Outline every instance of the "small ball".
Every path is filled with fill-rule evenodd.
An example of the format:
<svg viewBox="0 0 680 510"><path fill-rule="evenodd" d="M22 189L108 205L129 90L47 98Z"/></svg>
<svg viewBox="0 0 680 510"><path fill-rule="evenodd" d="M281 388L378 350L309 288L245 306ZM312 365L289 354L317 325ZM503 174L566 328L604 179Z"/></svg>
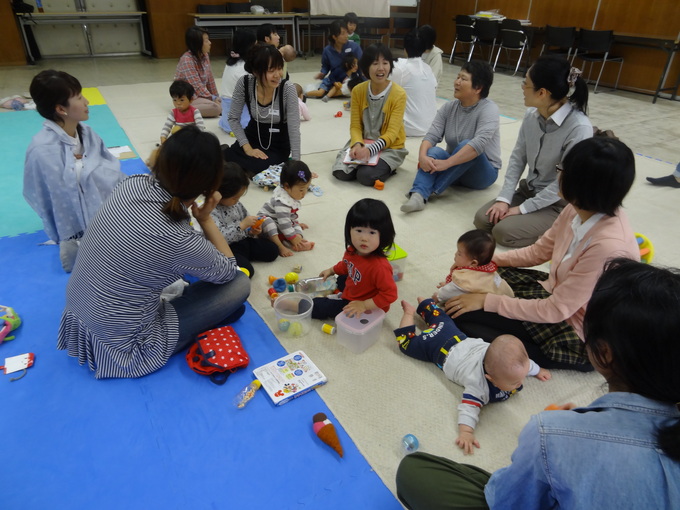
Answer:
<svg viewBox="0 0 680 510"><path fill-rule="evenodd" d="M296 337L301 336L303 333L303 327L302 323L298 322L294 322L290 324L290 327L289 332L292 336Z"/></svg>
<svg viewBox="0 0 680 510"><path fill-rule="evenodd" d="M291 328L291 324L289 320L283 318L279 320L278 324L280 331L284 332L289 331L289 328ZM293 323L293 325L297 324L298 323ZM292 328L291 331L292 333Z"/></svg>
<svg viewBox="0 0 680 510"><path fill-rule="evenodd" d="M290 272L285 275L285 281L289 284L296 284L299 278L297 273L295 272Z"/></svg>

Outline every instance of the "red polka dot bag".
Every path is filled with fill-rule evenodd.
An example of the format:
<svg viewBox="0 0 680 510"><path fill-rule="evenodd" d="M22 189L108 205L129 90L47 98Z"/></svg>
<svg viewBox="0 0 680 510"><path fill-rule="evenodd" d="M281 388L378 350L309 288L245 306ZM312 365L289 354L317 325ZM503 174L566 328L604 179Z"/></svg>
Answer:
<svg viewBox="0 0 680 510"><path fill-rule="evenodd" d="M208 375L213 383L221 385L225 383L229 375L239 368L247 366L250 360L248 355L242 345L240 338L230 325L206 331L198 335L196 343L190 347L186 357L189 367L196 372L203 375Z"/></svg>

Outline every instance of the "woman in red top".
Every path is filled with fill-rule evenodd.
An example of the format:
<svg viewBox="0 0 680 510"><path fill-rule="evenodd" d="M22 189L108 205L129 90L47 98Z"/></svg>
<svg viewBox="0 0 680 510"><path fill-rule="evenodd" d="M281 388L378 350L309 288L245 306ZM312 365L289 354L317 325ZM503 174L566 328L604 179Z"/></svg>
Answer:
<svg viewBox="0 0 680 510"><path fill-rule="evenodd" d="M203 117L207 118L220 116L222 110L221 105L221 98L217 90L210 63L209 54L211 46L207 30L201 27L193 26L186 31L185 40L188 50L182 55L176 69L174 80L183 80L191 84L196 92L192 100L192 105L199 109Z"/></svg>

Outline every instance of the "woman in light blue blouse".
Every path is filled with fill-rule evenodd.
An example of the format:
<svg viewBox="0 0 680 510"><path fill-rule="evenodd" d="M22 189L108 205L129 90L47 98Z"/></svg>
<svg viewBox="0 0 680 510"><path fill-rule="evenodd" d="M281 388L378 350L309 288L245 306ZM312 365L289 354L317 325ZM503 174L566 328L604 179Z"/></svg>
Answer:
<svg viewBox="0 0 680 510"><path fill-rule="evenodd" d="M631 508L680 509L680 373L678 362L680 358L680 316L677 312L680 301L680 270L662 269L626 259L617 259L609 263L595 288L585 316L586 346L591 363L606 380L610 391L584 408L568 404L555 411L545 411L533 416L522 431L510 465L490 474L478 468L427 454L416 453L403 458L397 473L397 493L408 509L580 509Z"/></svg>

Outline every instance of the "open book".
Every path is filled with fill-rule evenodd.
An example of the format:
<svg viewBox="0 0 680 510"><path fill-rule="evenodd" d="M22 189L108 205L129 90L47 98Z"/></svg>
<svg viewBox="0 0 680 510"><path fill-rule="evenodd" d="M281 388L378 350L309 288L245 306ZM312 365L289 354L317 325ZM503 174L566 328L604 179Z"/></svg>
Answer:
<svg viewBox="0 0 680 510"><path fill-rule="evenodd" d="M378 163L380 156L380 151L374 156L370 157L368 161L353 159L350 156L351 146L346 151L343 163L348 164L358 164L363 165L374 166ZM364 142L364 146L374 142L373 140L365 139Z"/></svg>

